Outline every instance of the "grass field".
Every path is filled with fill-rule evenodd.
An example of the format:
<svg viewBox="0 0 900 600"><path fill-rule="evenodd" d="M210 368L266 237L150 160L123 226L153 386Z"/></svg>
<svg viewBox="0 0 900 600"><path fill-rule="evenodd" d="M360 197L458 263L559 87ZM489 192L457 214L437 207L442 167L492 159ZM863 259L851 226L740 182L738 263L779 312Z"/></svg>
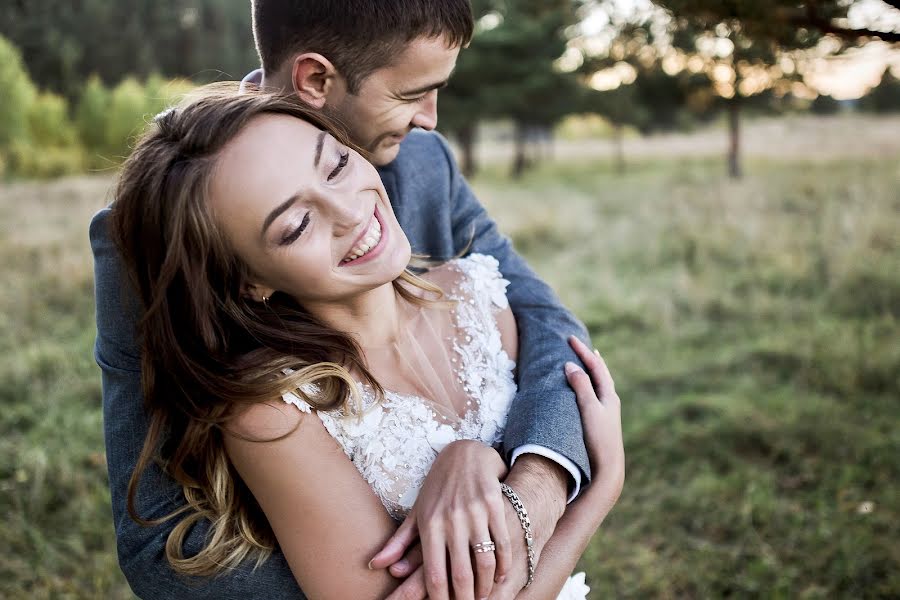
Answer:
<svg viewBox="0 0 900 600"><path fill-rule="evenodd" d="M711 598L728 597L851 598L900 597L900 229L900 135L886 140L881 122L820 122L818 152L768 158L753 153L743 181L727 181L720 161L699 150L674 159L664 153L638 153L626 175L616 176L604 156L589 160L574 150L512 184L494 165L474 181L478 193L516 245L586 323L612 369L623 401L628 471L624 495L581 562L597 598ZM105 203L111 181L108 176L0 185L0 354L0 511L7 516L0 530L0 598L131 598L116 564L102 443L99 373L90 356L94 333L91 264L85 229L91 213ZM863 152L845 143L848 136L879 138L878 152ZM703 131L695 143L717 138Z"/></svg>

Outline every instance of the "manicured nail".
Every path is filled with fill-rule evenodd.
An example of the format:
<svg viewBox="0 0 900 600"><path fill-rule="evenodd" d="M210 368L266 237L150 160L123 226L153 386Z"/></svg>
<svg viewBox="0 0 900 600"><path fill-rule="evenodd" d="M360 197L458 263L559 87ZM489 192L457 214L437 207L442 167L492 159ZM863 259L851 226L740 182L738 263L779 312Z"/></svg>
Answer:
<svg viewBox="0 0 900 600"><path fill-rule="evenodd" d="M567 362L565 365L565 371L567 375L583 370L573 362Z"/></svg>

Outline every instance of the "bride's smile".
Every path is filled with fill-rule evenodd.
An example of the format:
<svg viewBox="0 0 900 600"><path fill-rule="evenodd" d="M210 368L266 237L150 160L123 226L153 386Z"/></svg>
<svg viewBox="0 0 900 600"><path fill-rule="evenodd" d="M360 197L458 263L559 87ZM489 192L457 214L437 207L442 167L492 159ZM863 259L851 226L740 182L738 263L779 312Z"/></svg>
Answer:
<svg viewBox="0 0 900 600"><path fill-rule="evenodd" d="M302 120L280 115L257 116L252 127L247 127L221 150L208 199L214 219L252 274L249 294L258 299L280 292L288 294L302 304L342 301L393 281L405 269L410 257L410 246L397 221L378 173L368 161L331 135Z"/></svg>

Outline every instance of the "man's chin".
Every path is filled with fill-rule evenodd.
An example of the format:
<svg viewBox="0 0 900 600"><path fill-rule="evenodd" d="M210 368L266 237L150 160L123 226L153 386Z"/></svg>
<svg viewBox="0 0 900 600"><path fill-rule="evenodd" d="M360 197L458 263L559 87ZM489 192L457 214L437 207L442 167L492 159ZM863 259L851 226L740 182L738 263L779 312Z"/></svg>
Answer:
<svg viewBox="0 0 900 600"><path fill-rule="evenodd" d="M390 143L381 143L375 150L371 152L370 159L375 166L385 166L394 161L399 153L400 147L400 143L395 141Z"/></svg>

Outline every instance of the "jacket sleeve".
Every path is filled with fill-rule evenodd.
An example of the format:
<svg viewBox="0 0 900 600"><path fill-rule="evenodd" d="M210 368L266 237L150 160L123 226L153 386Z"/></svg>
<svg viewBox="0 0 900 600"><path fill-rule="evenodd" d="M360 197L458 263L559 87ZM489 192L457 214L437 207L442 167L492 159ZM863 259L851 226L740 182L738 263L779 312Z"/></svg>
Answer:
<svg viewBox="0 0 900 600"><path fill-rule="evenodd" d="M514 250L509 239L501 234L462 176L446 141L438 135L434 137L439 140L449 166L454 245L457 252L465 250L489 254L498 259L503 276L510 281L508 296L518 327L519 344L518 365L518 392L511 407L503 443L504 454L509 461L517 448L530 445L541 446L561 455L576 465L580 471L583 486L590 481L590 469L583 438L580 415L573 392L565 377L563 367L566 361L580 362L566 341L571 334L588 341L587 329L561 303L551 288L540 279Z"/></svg>
<svg viewBox="0 0 900 600"><path fill-rule="evenodd" d="M109 209L103 209L93 219L90 226L90 239L94 257L97 336L95 344L95 358L101 369L104 431L111 497L119 564L135 594L142 598L173 598L243 600L252 597L304 598L281 553L276 551L270 559L254 570L254 561L214 578L189 578L175 573L169 566L164 553L165 544L175 520L151 527L143 527L130 518L126 506L127 486L146 436L148 425L143 407L139 350L135 337L135 329L140 313L139 302L128 281L119 254L107 231ZM136 506L143 518L158 518L171 513L183 504L183 496L179 486L153 463L147 470L138 489ZM186 539L184 551L188 556L197 552L202 546L207 529L205 523L194 528Z"/></svg>

